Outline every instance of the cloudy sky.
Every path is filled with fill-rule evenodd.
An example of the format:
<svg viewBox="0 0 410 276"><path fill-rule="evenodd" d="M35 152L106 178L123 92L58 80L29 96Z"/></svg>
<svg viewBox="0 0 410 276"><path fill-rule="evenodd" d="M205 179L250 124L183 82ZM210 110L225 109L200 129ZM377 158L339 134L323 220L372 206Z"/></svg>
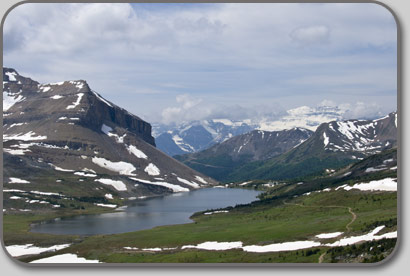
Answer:
<svg viewBox="0 0 410 276"><path fill-rule="evenodd" d="M239 119L255 116L274 116L292 108L304 105L314 107L326 104L347 107L346 117L373 117L396 110L397 90L396 75L397 31L394 19L388 10L376 4L331 4L25 4L17 7L7 16L4 27L4 66L15 68L20 73L43 83L84 78L92 88L114 103L151 122L180 122L186 120L223 117Z"/></svg>

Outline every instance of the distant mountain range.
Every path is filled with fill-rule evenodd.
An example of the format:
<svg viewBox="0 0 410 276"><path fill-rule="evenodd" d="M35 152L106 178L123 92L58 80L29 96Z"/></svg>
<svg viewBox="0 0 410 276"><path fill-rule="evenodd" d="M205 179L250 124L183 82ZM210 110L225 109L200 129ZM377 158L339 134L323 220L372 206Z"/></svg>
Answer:
<svg viewBox="0 0 410 276"><path fill-rule="evenodd" d="M214 180L197 172L173 159L156 148L154 139L151 134L151 125L138 117L106 100L90 88L84 80L42 84L18 74L14 69L3 68L3 155L4 159L3 178L6 187L16 189L21 184L27 189L45 192L63 192L68 194L95 195L113 194L122 197L149 196L181 191L187 191L201 187L216 184Z"/></svg>
<svg viewBox="0 0 410 276"><path fill-rule="evenodd" d="M250 131L255 128L247 122L233 121L225 119L218 120L210 120L196 121L180 125L172 128L162 125L154 125L154 131L158 136L155 138L158 149L159 149L171 156L200 151L206 149L215 144L223 142L230 138Z"/></svg>
<svg viewBox="0 0 410 276"><path fill-rule="evenodd" d="M363 158L397 146L397 113L393 112L382 118L374 120L358 120L336 121L321 124L313 134L305 130L302 137L302 129L296 129L289 131L280 131L275 133L254 131L250 133L231 138L222 143L200 152L175 157L189 166L221 181L245 181L253 179L288 179L324 173L326 169L330 170L338 168ZM280 137L288 135L285 139L271 140L270 144L266 140L271 139L272 135ZM259 133L261 139L255 139Z"/></svg>
<svg viewBox="0 0 410 276"><path fill-rule="evenodd" d="M311 136L313 132L309 130L300 128L295 128L290 130L274 131L273 132L257 130L233 137L221 143L199 152L176 156L174 157L192 168L193 168L217 179L224 180L226 176L230 175L235 169L252 162L257 161L267 160L284 153L299 145L305 141Z"/></svg>
<svg viewBox="0 0 410 276"><path fill-rule="evenodd" d="M254 120L242 120L218 119L195 121L174 126L170 126L159 124L153 124L153 133L158 148L169 155L172 156L201 151L206 149L218 143L221 143L235 136L243 134L253 130L274 131L289 130L295 128L302 128L314 131L322 123L342 119L342 111L336 107L322 106L315 108L304 106L286 111L288 114L276 120L265 118Z"/></svg>

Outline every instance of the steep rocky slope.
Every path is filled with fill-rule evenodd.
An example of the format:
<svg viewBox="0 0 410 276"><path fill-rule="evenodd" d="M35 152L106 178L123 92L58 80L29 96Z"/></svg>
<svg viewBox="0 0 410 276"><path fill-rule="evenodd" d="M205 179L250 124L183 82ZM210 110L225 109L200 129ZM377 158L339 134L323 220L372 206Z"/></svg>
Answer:
<svg viewBox="0 0 410 276"><path fill-rule="evenodd" d="M96 196L108 193L124 197L159 195L172 192L187 191L216 183L215 181L187 167L158 150L155 146L155 141L151 134L151 125L134 115L106 100L90 88L84 80L42 84L20 75L13 69L3 68L3 142L4 172L3 181L7 189L42 190L42 192L61 192L72 194Z"/></svg>

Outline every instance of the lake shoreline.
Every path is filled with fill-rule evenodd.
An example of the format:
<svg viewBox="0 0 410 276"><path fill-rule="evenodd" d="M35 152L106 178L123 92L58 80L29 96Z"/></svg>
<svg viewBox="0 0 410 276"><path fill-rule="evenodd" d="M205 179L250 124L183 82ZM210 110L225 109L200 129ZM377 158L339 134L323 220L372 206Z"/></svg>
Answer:
<svg viewBox="0 0 410 276"><path fill-rule="evenodd" d="M172 194L164 196L146 198L129 201L124 205L116 208L116 210L109 210L100 213L84 214L69 214L59 217L53 217L46 220L31 222L29 232L44 234L69 235L90 236L102 234L117 234L149 229L158 226L162 226L189 223L193 222L191 217L198 213L217 211L226 208L232 207L236 205L247 204L258 200L257 196L260 192L255 190L235 188L236 189L214 188L209 188L192 191L187 193ZM81 230L82 227L87 230Z"/></svg>

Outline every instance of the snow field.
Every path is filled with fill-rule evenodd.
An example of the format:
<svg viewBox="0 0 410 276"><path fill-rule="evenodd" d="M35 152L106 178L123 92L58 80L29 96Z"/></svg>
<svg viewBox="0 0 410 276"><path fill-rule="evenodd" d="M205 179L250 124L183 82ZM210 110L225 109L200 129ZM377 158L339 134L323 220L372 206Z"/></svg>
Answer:
<svg viewBox="0 0 410 276"><path fill-rule="evenodd" d="M343 189L348 191L353 189L357 189L363 191L397 191L397 179L393 178L386 178L384 179L371 181L368 183L359 183L355 184L352 186L348 186L347 184L337 187L335 190Z"/></svg>
<svg viewBox="0 0 410 276"><path fill-rule="evenodd" d="M380 235L376 235L386 226L379 226L367 234L356 236L345 237L331 244L327 244L316 241L295 241L262 245L251 245L243 246L242 241L228 242L209 241L201 243L197 245L185 245L181 246L181 250L188 249L213 250L219 250L242 249L243 251L257 253L273 252L292 251L322 246L329 247L345 246L365 241L379 240L385 238L389 239L393 238L397 238L397 231L387 233ZM325 239L334 238L340 236L344 232L336 232L332 233L325 233L316 235L315 238ZM161 247L154 251L162 251Z"/></svg>
<svg viewBox="0 0 410 276"><path fill-rule="evenodd" d="M88 260L82 257L78 257L76 254L66 253L67 254L58 255L41 259L30 262L31 263L101 263L97 260Z"/></svg>
<svg viewBox="0 0 410 276"><path fill-rule="evenodd" d="M37 247L32 245L34 244L26 244L24 245L15 245L7 246L5 247L9 254L14 257L17 257L25 255L39 254L44 252L61 250L68 247L72 244L66 244L56 245L49 247Z"/></svg>

